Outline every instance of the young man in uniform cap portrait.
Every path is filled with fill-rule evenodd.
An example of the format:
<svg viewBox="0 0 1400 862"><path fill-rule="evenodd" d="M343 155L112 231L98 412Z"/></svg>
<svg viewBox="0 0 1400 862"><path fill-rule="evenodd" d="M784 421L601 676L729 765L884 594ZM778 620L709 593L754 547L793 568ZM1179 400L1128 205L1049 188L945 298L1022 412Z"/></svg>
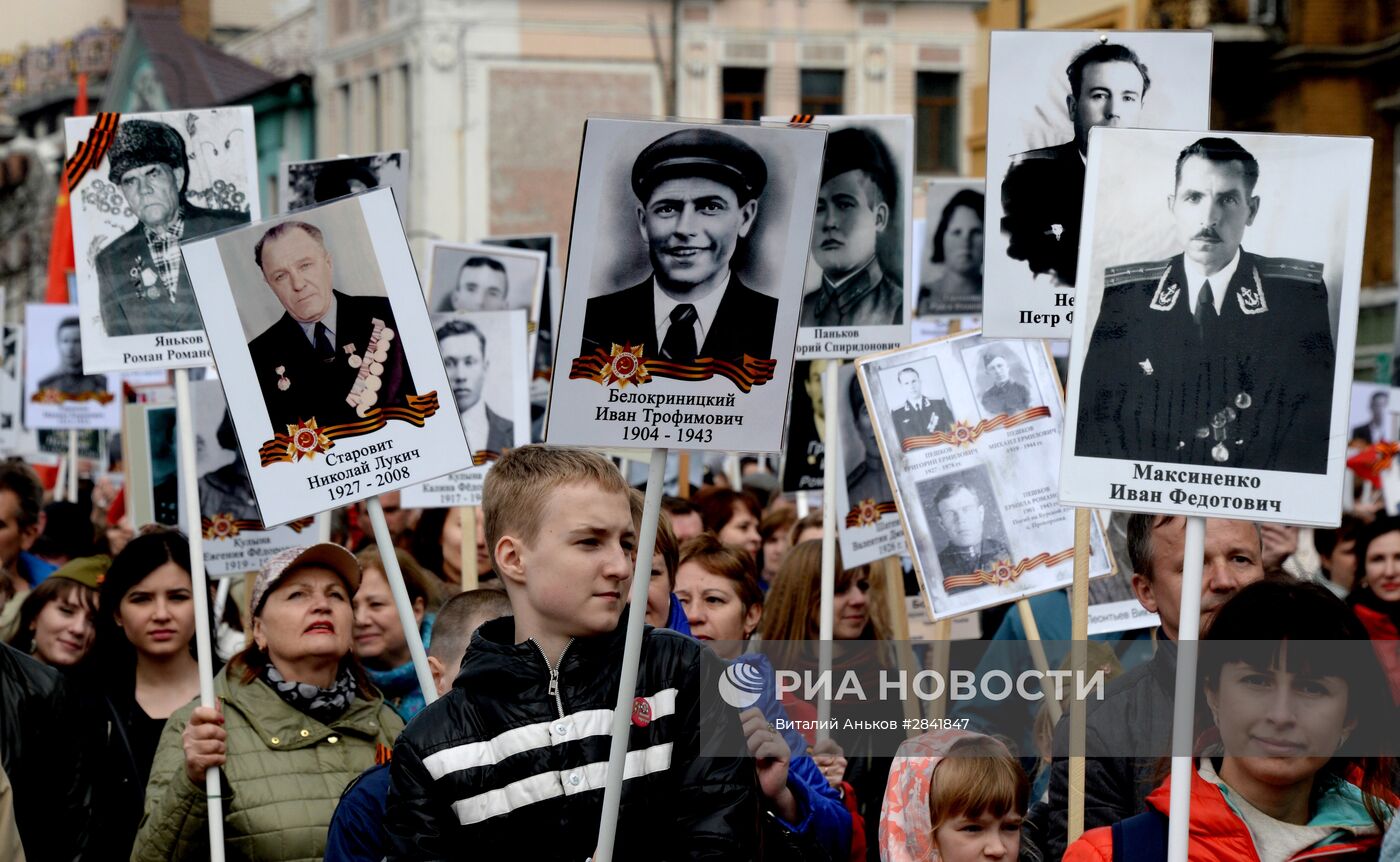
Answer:
<svg viewBox="0 0 1400 862"><path fill-rule="evenodd" d="M88 393L105 392L109 389L106 375L99 374L87 375L83 373L81 330L79 318L74 316L61 319L56 331L56 341L60 364L59 369L43 378L38 383L38 390L54 390L69 395L80 395Z"/></svg>
<svg viewBox="0 0 1400 862"><path fill-rule="evenodd" d="M107 154L110 181L117 186L139 222L104 248L96 257L100 307L104 329L109 337L198 330L203 326L188 276L184 271L178 243L251 221L248 213L205 209L188 201L189 167L185 141L171 125L151 120L128 120L120 123Z"/></svg>
<svg viewBox="0 0 1400 862"><path fill-rule="evenodd" d="M1335 357L1322 263L1261 256L1242 249L1242 238L1262 206L1254 191L1260 174L1257 159L1233 139L1206 137L1184 148L1177 157L1175 193L1167 200L1184 250L1170 259L1107 268L1102 302L1081 372L1076 455L1081 456L1314 473L1326 473Z"/></svg>
<svg viewBox="0 0 1400 862"><path fill-rule="evenodd" d="M745 355L758 359L771 358L778 300L745 286L730 266L737 247L753 230L768 170L760 154L736 136L711 128L689 128L663 136L643 149L634 162L631 177L640 234L648 249L653 273L639 284L588 300L581 349L584 355L600 349L608 354L613 344L643 345L645 358L657 357L679 363L693 363L699 356L738 363Z"/></svg>
<svg viewBox="0 0 1400 862"><path fill-rule="evenodd" d="M1003 213L1001 229L1008 239L1008 257L1026 262L1034 276L1048 278L1053 285L1073 286L1075 281L1089 132L1093 127L1135 127L1150 84L1147 68L1130 47L1112 43L1097 43L1081 51L1066 69L1071 91L1065 102L1074 130L1074 138L1069 142L1019 153L1013 159L1001 186Z"/></svg>
<svg viewBox="0 0 1400 862"><path fill-rule="evenodd" d="M1019 413L1029 407L1031 398L1028 388L1022 383L1012 378L1010 359L1006 355L998 350L988 350L982 354L981 363L992 381L990 385L979 394L979 401L989 415L1012 414Z"/></svg>
<svg viewBox="0 0 1400 862"><path fill-rule="evenodd" d="M984 503L975 489L966 483L955 480L944 485L934 494L933 502L934 514L949 539L938 555L945 591L950 595L961 590L981 586L984 581L969 576L978 571L988 572L1000 561L1010 558L1009 549L999 540L986 534L986 511Z"/></svg>
<svg viewBox="0 0 1400 862"><path fill-rule="evenodd" d="M868 128L852 127L829 133L813 228L811 254L822 271L821 286L803 297L800 326L847 326L896 325L902 322L904 295L901 280L883 268L879 260L878 244L898 206L898 181L892 158L878 134Z"/></svg>
<svg viewBox="0 0 1400 862"><path fill-rule="evenodd" d="M321 230L306 222L288 220L270 227L255 246L254 257L266 284L284 308L283 315L250 343L252 360L274 431L280 433L314 417L319 428L361 422L369 409L400 405L415 391L389 300L383 296L349 295L333 289L333 263Z"/></svg>

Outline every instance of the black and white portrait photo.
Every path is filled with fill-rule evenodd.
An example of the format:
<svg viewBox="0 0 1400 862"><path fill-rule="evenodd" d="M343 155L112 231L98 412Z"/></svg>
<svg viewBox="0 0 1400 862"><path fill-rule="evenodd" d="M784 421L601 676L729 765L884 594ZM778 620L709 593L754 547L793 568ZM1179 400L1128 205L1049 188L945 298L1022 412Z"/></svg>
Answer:
<svg viewBox="0 0 1400 862"><path fill-rule="evenodd" d="M950 594L984 585L986 579L977 573L992 573L999 563L1010 561L1011 553L1000 519L998 505L984 467L975 467L918 484L920 503L933 530L943 589Z"/></svg>
<svg viewBox="0 0 1400 862"><path fill-rule="evenodd" d="M24 423L28 428L77 429L115 428L120 422L119 408L121 380L118 374L87 374L84 367L83 337L78 308L72 305L32 304L25 307Z"/></svg>
<svg viewBox="0 0 1400 862"><path fill-rule="evenodd" d="M275 526L388 489L410 485L467 465L469 460L417 276L390 190L375 189L183 246L203 315L228 323L210 330L211 346L264 523ZM368 472L372 481L336 483ZM366 450L387 452L394 453L365 461Z"/></svg>
<svg viewBox="0 0 1400 862"><path fill-rule="evenodd" d="M538 303L547 271L547 254L540 251L496 247L482 244L464 244L433 242L430 252L429 302L434 313L522 310L530 312Z"/></svg>
<svg viewBox="0 0 1400 862"><path fill-rule="evenodd" d="M977 398L981 418L992 419L1000 415L1015 415L1031 407L1045 403L1029 373L1025 343L1015 340L979 341L965 348L971 353L964 357L964 367L969 375Z"/></svg>
<svg viewBox="0 0 1400 862"><path fill-rule="evenodd" d="M1070 409L1077 419L1066 458L1080 458L1068 496L1094 495L1108 506L1109 478L1144 462L1266 474L1252 496L1283 498L1279 508L1299 515L1292 523L1314 523L1328 507L1318 502L1339 489L1342 447L1351 429L1345 407L1352 360L1361 245L1370 162L1370 139L1244 134L1104 130L1095 132L1084 216L1093 231L1084 244L1071 361ZM1293 490L1299 483L1317 489L1311 497Z"/></svg>
<svg viewBox="0 0 1400 862"><path fill-rule="evenodd" d="M919 317L978 314L982 313L985 204L984 181L977 179L934 179L927 186L927 218L924 223L929 232L922 246L922 260L919 265L920 281L915 314Z"/></svg>
<svg viewBox="0 0 1400 862"><path fill-rule="evenodd" d="M913 124L910 116L815 116L810 122L829 128L810 248L811 253L800 320L798 356L837 358L871 352L870 341L889 349L908 342L908 285L916 278L912 253Z"/></svg>
<svg viewBox="0 0 1400 862"><path fill-rule="evenodd" d="M993 31L990 42L985 273L986 293L984 328L989 337L1067 338L1071 326L1067 301L1073 293L1081 231L1080 214L1091 128L1130 128L1201 129L1208 124L1212 37L1209 32L1055 31Z"/></svg>
<svg viewBox="0 0 1400 862"><path fill-rule="evenodd" d="M376 188L385 187L392 189L401 218L407 221L407 197L409 182L409 151L398 150L351 157L281 163L279 175L279 212L291 213L344 196Z"/></svg>
<svg viewBox="0 0 1400 862"><path fill-rule="evenodd" d="M836 493L838 536L844 566L855 566L904 552L902 531L895 504L895 496L884 469L874 424L853 363L843 363L838 368L837 386L840 414L838 425L844 480Z"/></svg>
<svg viewBox="0 0 1400 862"><path fill-rule="evenodd" d="M92 372L208 364L208 355L202 337L192 342L171 334L202 334L202 321L180 253L180 243L246 223L260 212L252 111L245 107L118 116L104 113L101 127L94 116L65 119L68 152L83 170L71 198L74 243L77 254L77 290L84 335L86 365Z"/></svg>
<svg viewBox="0 0 1400 862"><path fill-rule="evenodd" d="M551 403L551 428L562 421L570 427L567 438L554 433L551 441L626 445L626 425L595 412L609 398L603 386L640 386L645 392L724 396L733 392L747 415L766 415L767 422L700 429L679 442L717 448L724 437L748 451L777 451L820 175L824 129L815 128L588 119L586 125ZM762 403L763 414L749 413Z"/></svg>
<svg viewBox="0 0 1400 862"><path fill-rule="evenodd" d="M11 453L15 452L19 444L21 425L23 384L21 375L22 363L23 328L22 324L4 324L0 329L0 452Z"/></svg>
<svg viewBox="0 0 1400 862"><path fill-rule="evenodd" d="M530 443L530 419L527 317L525 310L433 313L432 322L444 368L473 457L471 468L404 489L401 501L407 507L437 507L481 504L481 485L492 463L510 449Z"/></svg>
<svg viewBox="0 0 1400 862"><path fill-rule="evenodd" d="M1066 586L1073 577L1074 513L1059 502L1061 438L1065 413L1056 389L1056 372L1044 343L987 339L974 331L862 358L855 363L886 474L894 487L897 517L904 532L903 548L912 558L933 620L946 619ZM1013 413L998 410L993 416L984 404L998 377L988 366L1008 364L1010 380L1028 389L1032 406ZM1093 578L1114 570L1102 529L1095 515L1090 536L1090 574ZM1057 397L1040 399L1046 391Z"/></svg>
<svg viewBox="0 0 1400 862"><path fill-rule="evenodd" d="M137 403L124 406L125 425L123 434L126 499L133 525L138 529L152 523L182 529L182 513L176 426L176 407L168 403Z"/></svg>
<svg viewBox="0 0 1400 862"><path fill-rule="evenodd" d="M823 488L824 479L824 395L822 377L828 360L799 360L794 363L784 448L781 467L781 483L783 491L791 493Z"/></svg>
<svg viewBox="0 0 1400 862"><path fill-rule="evenodd" d="M1400 411L1400 399L1393 388L1384 384L1358 382L1352 383L1350 417L1347 424L1350 429L1349 441L1370 444L1395 442L1397 438L1396 430L1397 420L1396 411Z"/></svg>
<svg viewBox="0 0 1400 862"><path fill-rule="evenodd" d="M482 237L481 244L542 252L546 254L546 270L538 300L531 311L531 319L536 322L534 355L530 383L531 421L531 442L543 441L543 419L549 396L549 386L553 365L562 288L556 251L558 240L556 233Z"/></svg>

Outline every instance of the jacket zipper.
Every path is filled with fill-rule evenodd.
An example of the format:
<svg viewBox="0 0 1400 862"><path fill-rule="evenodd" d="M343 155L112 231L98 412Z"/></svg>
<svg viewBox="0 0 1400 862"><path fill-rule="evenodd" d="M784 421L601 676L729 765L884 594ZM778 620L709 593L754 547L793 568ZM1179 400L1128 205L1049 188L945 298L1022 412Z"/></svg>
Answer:
<svg viewBox="0 0 1400 862"><path fill-rule="evenodd" d="M558 719L563 719L565 715L562 705L562 700L559 688L559 670L562 666L564 658L573 642L573 637L568 641L560 654L558 668L550 664L548 657L541 646L531 637L530 642L536 646L545 662L549 675L548 694L553 697L556 707Z"/></svg>

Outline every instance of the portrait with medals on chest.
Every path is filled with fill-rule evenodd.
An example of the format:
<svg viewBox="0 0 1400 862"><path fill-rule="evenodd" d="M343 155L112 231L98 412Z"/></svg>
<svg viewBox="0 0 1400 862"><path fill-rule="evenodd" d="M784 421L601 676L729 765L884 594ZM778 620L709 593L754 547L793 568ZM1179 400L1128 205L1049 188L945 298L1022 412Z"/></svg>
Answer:
<svg viewBox="0 0 1400 862"><path fill-rule="evenodd" d="M1370 148L1366 139L1095 129L1085 221L1094 230L1082 243L1076 338L1071 347L1070 415L1077 420L1066 447L1065 460L1137 462L1124 481L1107 483L1101 505L1142 502L1166 513L1172 502L1238 517L1260 505L1277 516L1291 508L1306 523L1307 513L1325 510L1278 481L1314 485L1335 511L1343 448L1350 430L1346 396L1355 344L1355 321ZM1091 471L1066 469L1070 484L1093 481ZM1147 463L1209 469L1204 472L1147 467Z"/></svg>

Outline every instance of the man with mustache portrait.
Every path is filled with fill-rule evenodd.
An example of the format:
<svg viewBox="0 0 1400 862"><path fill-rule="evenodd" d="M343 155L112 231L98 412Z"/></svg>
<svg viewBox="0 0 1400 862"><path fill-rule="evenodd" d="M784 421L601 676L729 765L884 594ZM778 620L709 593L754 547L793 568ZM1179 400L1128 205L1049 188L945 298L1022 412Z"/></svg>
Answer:
<svg viewBox="0 0 1400 862"><path fill-rule="evenodd" d="M1261 172L1256 158L1231 138L1205 137L1184 148L1177 157L1175 191L1167 200L1184 251L1167 260L1109 267L1104 274L1104 294L1081 374L1076 454L1081 456L1310 473L1326 473L1335 357L1322 263L1257 255L1242 248L1243 235L1260 211L1261 199L1253 193Z"/></svg>
<svg viewBox="0 0 1400 862"><path fill-rule="evenodd" d="M777 299L747 287L731 267L736 249L753 231L768 170L761 155L739 138L713 128L688 128L662 137L645 147L634 162L631 177L640 236L647 246L653 274L634 286L588 300L581 349L585 355L599 349L609 354L613 345L644 346L643 356L689 365L703 357L739 363L743 357L770 358L778 305Z"/></svg>

